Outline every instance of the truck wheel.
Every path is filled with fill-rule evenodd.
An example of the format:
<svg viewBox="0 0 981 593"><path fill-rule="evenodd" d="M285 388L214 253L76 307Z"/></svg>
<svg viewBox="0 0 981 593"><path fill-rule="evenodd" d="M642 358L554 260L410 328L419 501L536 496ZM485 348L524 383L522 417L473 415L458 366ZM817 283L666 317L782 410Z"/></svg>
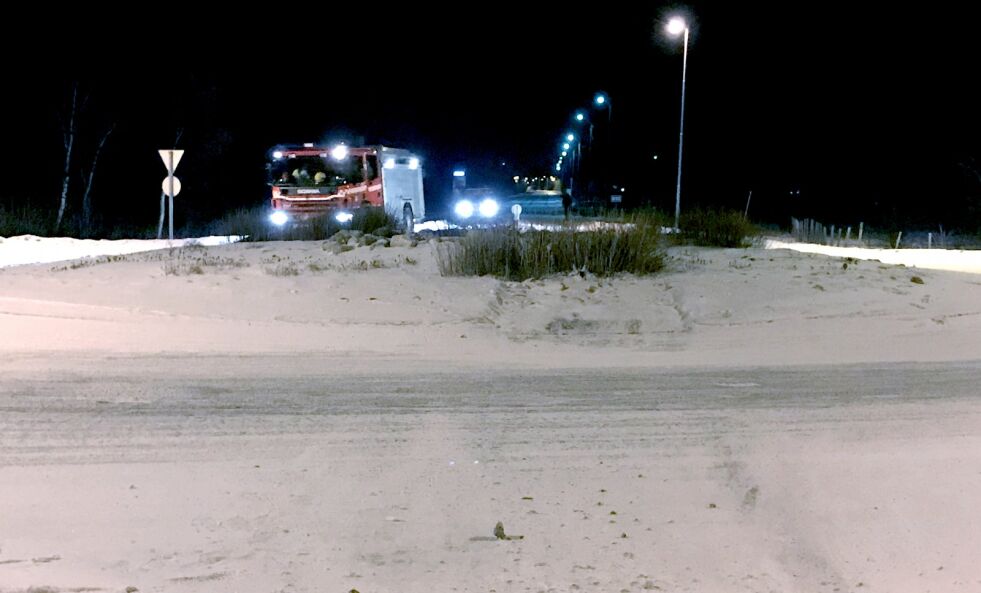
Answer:
<svg viewBox="0 0 981 593"><path fill-rule="evenodd" d="M414 227L414 220L412 206L409 204L405 204L403 210L402 225L403 223L404 232L407 237L411 237L413 235Z"/></svg>

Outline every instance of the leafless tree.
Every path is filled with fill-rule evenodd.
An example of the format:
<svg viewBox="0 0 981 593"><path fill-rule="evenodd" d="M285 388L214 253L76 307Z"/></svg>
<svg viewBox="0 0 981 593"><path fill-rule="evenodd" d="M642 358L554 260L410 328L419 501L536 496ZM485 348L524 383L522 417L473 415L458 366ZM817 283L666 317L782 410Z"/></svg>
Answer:
<svg viewBox="0 0 981 593"><path fill-rule="evenodd" d="M90 193L100 155L109 137L115 128L115 124L111 124L105 132L97 145L92 158L92 163L90 168L87 173L83 169L82 174L84 187L82 201L82 222L84 230L89 230L91 225L92 217L92 209Z"/></svg>
<svg viewBox="0 0 981 593"><path fill-rule="evenodd" d="M55 231L60 228L66 209L71 169L71 162L77 131L77 121L80 109L79 102L79 92L78 83L73 83L71 105L67 114L67 124L62 117L62 127L65 156L63 175L63 181L58 212L55 227Z"/></svg>

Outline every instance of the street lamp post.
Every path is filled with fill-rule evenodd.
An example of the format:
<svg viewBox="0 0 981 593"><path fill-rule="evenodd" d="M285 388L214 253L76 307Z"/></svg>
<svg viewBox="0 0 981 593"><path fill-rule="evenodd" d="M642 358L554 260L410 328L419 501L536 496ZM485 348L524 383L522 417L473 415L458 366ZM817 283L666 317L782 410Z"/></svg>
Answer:
<svg viewBox="0 0 981 593"><path fill-rule="evenodd" d="M577 111L574 116L574 120L578 123L588 125L589 132L587 146L588 151L592 151L593 134L594 126L592 122L583 111Z"/></svg>
<svg viewBox="0 0 981 593"><path fill-rule="evenodd" d="M614 145L612 127L612 100L606 92L602 91L598 91L594 96L594 106L601 109L606 109L608 117L607 124L603 133L604 151L598 161L598 172L600 192L601 196L605 196L612 185L611 167L614 160Z"/></svg>
<svg viewBox="0 0 981 593"><path fill-rule="evenodd" d="M589 165L586 170L587 174L583 174L581 145L583 133L579 133L576 149L576 169L580 184L587 192L590 192L591 183L594 179L593 171L595 158L593 148L594 126L590 118L582 111L577 111L574 116L574 120L578 123L588 126L588 139L587 143L588 161ZM581 198L582 192L579 193Z"/></svg>
<svg viewBox="0 0 981 593"><path fill-rule="evenodd" d="M689 29L684 19L677 17L673 17L669 22L667 26L667 32L673 36L677 36L683 33L684 37L683 63L682 78L681 109L679 131L678 166L677 174L675 220L675 229L679 229L682 164L684 118L687 54L689 34Z"/></svg>
<svg viewBox="0 0 981 593"><path fill-rule="evenodd" d="M581 165L581 139L570 132L564 137L563 152L569 152L572 162L569 168L569 175L570 179L569 188L570 192L574 191L576 177L578 177L580 172L579 168ZM576 146L571 146L574 141Z"/></svg>
<svg viewBox="0 0 981 593"><path fill-rule="evenodd" d="M606 108L608 113L608 123L610 123L612 119L612 102L610 98L605 92L600 92L595 95L594 100L595 105L601 108Z"/></svg>

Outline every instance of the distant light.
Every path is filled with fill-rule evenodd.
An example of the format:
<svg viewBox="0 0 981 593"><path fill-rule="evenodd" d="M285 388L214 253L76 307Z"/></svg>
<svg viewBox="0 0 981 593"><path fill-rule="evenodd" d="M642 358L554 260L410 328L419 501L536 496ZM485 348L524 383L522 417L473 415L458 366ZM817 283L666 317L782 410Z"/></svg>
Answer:
<svg viewBox="0 0 981 593"><path fill-rule="evenodd" d="M331 149L331 155L334 159L339 161L345 159L348 155L348 148L344 144L340 144Z"/></svg>
<svg viewBox="0 0 981 593"><path fill-rule="evenodd" d="M394 169L395 167L396 162L394 158L386 158L382 166L386 169Z"/></svg>
<svg viewBox="0 0 981 593"><path fill-rule="evenodd" d="M269 218L270 222L277 226L281 226L285 225L288 221L289 217L285 212L277 210L272 213Z"/></svg>
<svg viewBox="0 0 981 593"><path fill-rule="evenodd" d="M335 215L336 220L341 223L345 223L350 222L353 218L353 214L349 212L340 212Z"/></svg>
<svg viewBox="0 0 981 593"><path fill-rule="evenodd" d="M606 103L607 99L605 95L601 94L597 94L594 100L594 102L598 105L602 105Z"/></svg>
<svg viewBox="0 0 981 593"><path fill-rule="evenodd" d="M506 162L504 161L502 161L501 164L501 166L506 166Z"/></svg>
<svg viewBox="0 0 981 593"><path fill-rule="evenodd" d="M674 36L676 36L684 32L687 28L685 21L680 17L673 17L668 23L666 28L668 33Z"/></svg>
<svg viewBox="0 0 981 593"><path fill-rule="evenodd" d="M283 152L281 151L274 151L273 154L273 158L277 160L282 159L283 157Z"/></svg>
<svg viewBox="0 0 981 593"><path fill-rule="evenodd" d="M457 215L462 218L468 218L472 216L474 212L474 207L473 203L468 200L462 200L455 205L454 210Z"/></svg>
<svg viewBox="0 0 981 593"><path fill-rule="evenodd" d="M561 170L561 164L556 164L555 169L557 172Z"/></svg>
<svg viewBox="0 0 981 593"><path fill-rule="evenodd" d="M519 176L513 176L513 182L517 184L519 181Z"/></svg>
<svg viewBox="0 0 981 593"><path fill-rule="evenodd" d="M453 173L453 177L465 177L465 171L461 170L454 170Z"/></svg>
<svg viewBox="0 0 981 593"><path fill-rule="evenodd" d="M625 192L625 187L621 187L620 190L621 192Z"/></svg>
<svg viewBox="0 0 981 593"><path fill-rule="evenodd" d="M568 143L563 143L562 147L564 151L565 150L569 150L570 148L570 144Z"/></svg>
<svg viewBox="0 0 981 593"><path fill-rule="evenodd" d="M570 133L566 136L566 140L569 142L575 141L574 140L574 135Z"/></svg>
<svg viewBox="0 0 981 593"><path fill-rule="evenodd" d="M656 154L653 155L653 160L657 160L658 159L658 155Z"/></svg>
<svg viewBox="0 0 981 593"><path fill-rule="evenodd" d="M311 148L315 145L312 143L305 143L302 145L306 148Z"/></svg>
<svg viewBox="0 0 981 593"><path fill-rule="evenodd" d="M580 112L576 112L575 117L576 121L581 122L585 119L584 113Z"/></svg>
<svg viewBox="0 0 981 593"><path fill-rule="evenodd" d="M490 218L496 216L499 210L499 206L497 202L489 197L480 202L478 209L481 215L486 218Z"/></svg>
<svg viewBox="0 0 981 593"><path fill-rule="evenodd" d="M561 153L562 158L563 157L567 156L567 151L563 150Z"/></svg>
<svg viewBox="0 0 981 593"><path fill-rule="evenodd" d="M413 157L409 159L408 168L414 170L419 168L420 162L418 158Z"/></svg>

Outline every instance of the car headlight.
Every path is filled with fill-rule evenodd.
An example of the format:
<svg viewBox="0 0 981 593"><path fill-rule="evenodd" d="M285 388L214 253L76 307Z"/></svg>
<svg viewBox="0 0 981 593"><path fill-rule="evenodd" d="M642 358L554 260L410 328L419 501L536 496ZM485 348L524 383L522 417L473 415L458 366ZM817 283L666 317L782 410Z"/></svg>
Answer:
<svg viewBox="0 0 981 593"><path fill-rule="evenodd" d="M486 218L490 218L496 216L499 210L499 206L497 202L490 198L485 198L479 205L479 209L480 215Z"/></svg>
<svg viewBox="0 0 981 593"><path fill-rule="evenodd" d="M475 210L474 206L472 202L468 200L462 200L457 202L454 208L456 215L462 218L468 218L472 216Z"/></svg>
<svg viewBox="0 0 981 593"><path fill-rule="evenodd" d="M272 213L269 217L271 223L277 226L282 226L286 224L289 220L289 216L285 212L277 210Z"/></svg>
<svg viewBox="0 0 981 593"><path fill-rule="evenodd" d="M350 222L353 218L353 214L349 212L338 212L335 216L336 220L341 223L345 223Z"/></svg>

